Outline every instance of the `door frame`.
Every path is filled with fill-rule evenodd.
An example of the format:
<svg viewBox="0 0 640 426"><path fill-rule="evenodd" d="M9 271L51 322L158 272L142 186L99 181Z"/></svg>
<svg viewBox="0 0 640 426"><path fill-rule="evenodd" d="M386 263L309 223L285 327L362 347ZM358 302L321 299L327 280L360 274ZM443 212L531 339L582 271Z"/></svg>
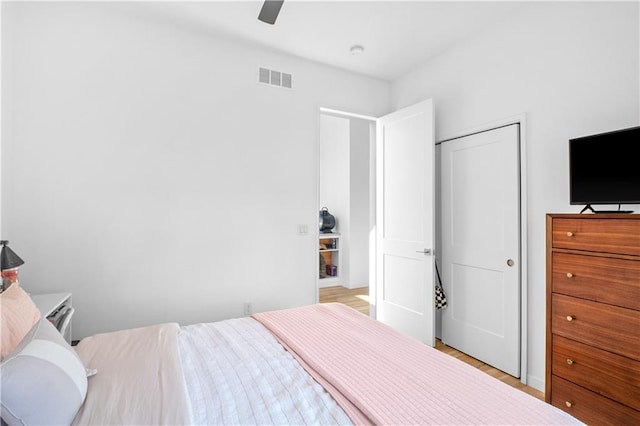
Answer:
<svg viewBox="0 0 640 426"><path fill-rule="evenodd" d="M527 171L526 167L527 161L526 137L527 133L526 113L516 115L494 121L453 133L444 138L436 141L436 145L455 139L515 124L519 124L519 149L520 199L519 205L520 215L519 219L520 241L520 326L521 330L520 347L520 381L524 384L529 384L528 369L528 341L527 336L528 322L528 285L527 228Z"/></svg>
<svg viewBox="0 0 640 426"><path fill-rule="evenodd" d="M349 119L353 118L370 122L377 125L378 118L372 116L335 109L323 107L319 107L317 115L316 131L316 204L320 209L320 183L321 181L320 170L321 115L329 115ZM370 241L369 254L369 297L370 303L369 316L376 320L376 305L372 301L371 296L373 293L375 301L375 295L376 287L375 283L377 270L376 265L376 257L377 237L374 231L372 241ZM319 303L320 281L316 267L314 274L315 290L315 303ZM317 243L320 233L318 227L316 226L313 233L314 237L314 249L317 253ZM375 188L377 180L373 179L368 183Z"/></svg>

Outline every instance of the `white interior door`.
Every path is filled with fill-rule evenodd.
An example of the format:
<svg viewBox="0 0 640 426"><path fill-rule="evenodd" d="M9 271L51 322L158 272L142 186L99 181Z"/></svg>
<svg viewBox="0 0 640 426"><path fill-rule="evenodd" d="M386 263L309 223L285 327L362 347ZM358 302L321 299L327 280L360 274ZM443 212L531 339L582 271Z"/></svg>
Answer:
<svg viewBox="0 0 640 426"><path fill-rule="evenodd" d="M442 338L443 342L516 377L520 376L520 257L519 190L520 186L519 167L519 124L504 127L441 143L442 233L442 276L448 303L442 314Z"/></svg>
<svg viewBox="0 0 640 426"><path fill-rule="evenodd" d="M377 225L376 288L376 315L377 319L431 346L435 345L433 264L434 232L434 147L433 104L430 99L385 116L378 120L377 143L376 221Z"/></svg>

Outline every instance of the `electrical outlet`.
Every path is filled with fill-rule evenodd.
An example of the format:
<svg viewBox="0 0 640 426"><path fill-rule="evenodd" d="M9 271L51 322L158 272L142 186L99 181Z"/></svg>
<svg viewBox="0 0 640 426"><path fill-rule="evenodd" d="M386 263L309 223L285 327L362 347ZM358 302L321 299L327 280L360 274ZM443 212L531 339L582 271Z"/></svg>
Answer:
<svg viewBox="0 0 640 426"><path fill-rule="evenodd" d="M245 302L244 305L244 315L247 316L251 315L253 311L252 306L252 302Z"/></svg>

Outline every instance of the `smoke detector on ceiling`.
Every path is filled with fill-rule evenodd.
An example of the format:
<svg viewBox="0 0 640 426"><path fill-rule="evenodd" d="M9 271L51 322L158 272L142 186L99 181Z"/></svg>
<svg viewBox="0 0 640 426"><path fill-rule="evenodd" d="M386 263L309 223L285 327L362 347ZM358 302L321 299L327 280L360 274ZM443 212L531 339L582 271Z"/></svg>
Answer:
<svg viewBox="0 0 640 426"><path fill-rule="evenodd" d="M351 54L355 56L362 54L364 51L364 47L361 45L352 45L350 49Z"/></svg>

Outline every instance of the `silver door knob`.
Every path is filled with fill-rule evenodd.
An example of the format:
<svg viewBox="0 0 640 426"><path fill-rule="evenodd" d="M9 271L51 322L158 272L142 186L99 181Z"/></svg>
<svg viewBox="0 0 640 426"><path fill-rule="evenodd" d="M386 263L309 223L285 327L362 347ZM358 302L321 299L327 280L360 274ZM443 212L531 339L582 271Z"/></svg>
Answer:
<svg viewBox="0 0 640 426"><path fill-rule="evenodd" d="M513 259L508 259L507 262L506 262L509 267L512 267L514 264L515 263Z"/></svg>
<svg viewBox="0 0 640 426"><path fill-rule="evenodd" d="M422 249L424 250L420 250L416 251L416 253L427 254L425 255L430 255L432 251L430 250L432 249Z"/></svg>

